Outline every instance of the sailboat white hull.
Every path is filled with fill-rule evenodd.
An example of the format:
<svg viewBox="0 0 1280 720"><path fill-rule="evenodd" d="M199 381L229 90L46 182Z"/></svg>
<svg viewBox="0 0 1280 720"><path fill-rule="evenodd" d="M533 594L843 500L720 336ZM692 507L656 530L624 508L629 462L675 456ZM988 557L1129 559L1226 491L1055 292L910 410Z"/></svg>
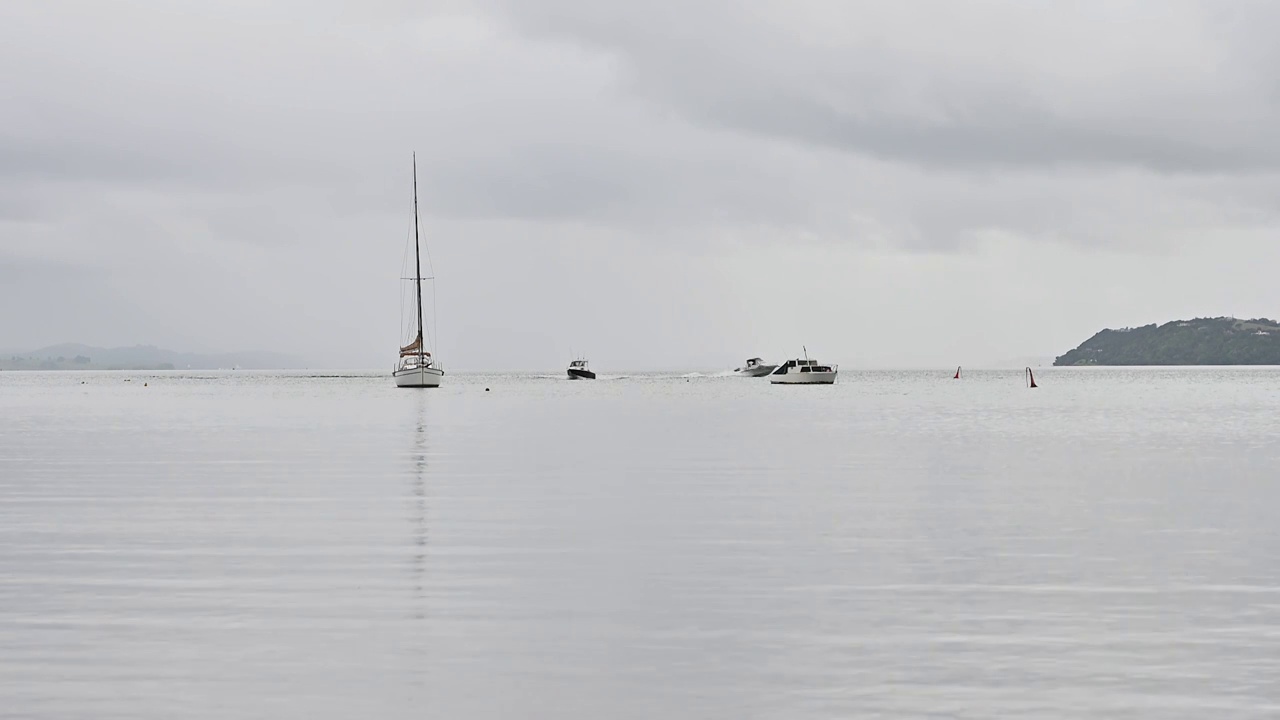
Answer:
<svg viewBox="0 0 1280 720"><path fill-rule="evenodd" d="M430 367L424 368L412 368L393 371L393 377L398 387L419 388L439 387L444 374L442 370Z"/></svg>

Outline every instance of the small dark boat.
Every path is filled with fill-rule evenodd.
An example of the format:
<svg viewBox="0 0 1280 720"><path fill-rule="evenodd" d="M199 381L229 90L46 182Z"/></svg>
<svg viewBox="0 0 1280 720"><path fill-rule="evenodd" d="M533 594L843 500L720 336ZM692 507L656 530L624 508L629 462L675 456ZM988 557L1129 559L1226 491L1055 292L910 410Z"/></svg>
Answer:
<svg viewBox="0 0 1280 720"><path fill-rule="evenodd" d="M569 379L596 379L596 373L592 371L588 368L587 360L584 359L572 360L567 370Z"/></svg>

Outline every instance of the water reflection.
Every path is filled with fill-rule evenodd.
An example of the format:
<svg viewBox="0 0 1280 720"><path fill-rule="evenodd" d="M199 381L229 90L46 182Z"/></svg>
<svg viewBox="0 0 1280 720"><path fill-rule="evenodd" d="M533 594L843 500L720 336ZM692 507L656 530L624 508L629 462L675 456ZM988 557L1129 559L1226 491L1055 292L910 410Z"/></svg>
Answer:
<svg viewBox="0 0 1280 720"><path fill-rule="evenodd" d="M425 575L428 532L427 525L426 477L428 469L429 441L427 427L427 402L426 393L418 392L414 412L414 432L412 436L412 449L408 456L411 464L409 473L411 488L411 517L412 539L411 582L414 598L414 618L420 620L425 618Z"/></svg>
<svg viewBox="0 0 1280 720"><path fill-rule="evenodd" d="M71 389L62 375L0 377L0 695L5 717L263 717L284 707L307 718L714 717L1120 717L1276 719L1280 670L1280 540L1274 517L1280 498L1280 370L1202 372L1203 381L1153 370L1048 371L1034 394L1014 374L864 373L820 392L795 393L728 379L634 379L592 388L514 377L485 395L482 380L429 393L392 389L381 376L340 382L248 375L229 381L99 382Z"/></svg>

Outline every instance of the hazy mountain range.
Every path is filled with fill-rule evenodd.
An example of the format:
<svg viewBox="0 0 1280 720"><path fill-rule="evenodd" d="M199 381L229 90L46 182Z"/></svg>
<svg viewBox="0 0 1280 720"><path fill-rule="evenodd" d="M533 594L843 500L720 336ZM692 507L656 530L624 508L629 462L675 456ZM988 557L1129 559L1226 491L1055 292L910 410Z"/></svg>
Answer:
<svg viewBox="0 0 1280 720"><path fill-rule="evenodd" d="M65 343L28 351L6 352L0 353L0 369L7 370L173 369L218 369L222 368L267 369L303 368L302 361L296 357L279 353L261 352L211 353L186 353L145 345L128 347L104 348L75 343Z"/></svg>

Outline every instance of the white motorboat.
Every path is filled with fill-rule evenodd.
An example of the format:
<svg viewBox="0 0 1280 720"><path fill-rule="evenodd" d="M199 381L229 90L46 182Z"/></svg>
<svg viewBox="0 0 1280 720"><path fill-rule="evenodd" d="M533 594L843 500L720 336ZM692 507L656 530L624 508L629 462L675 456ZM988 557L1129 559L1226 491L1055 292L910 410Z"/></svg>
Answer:
<svg viewBox="0 0 1280 720"><path fill-rule="evenodd" d="M759 357L748 359L743 367L738 368L734 371L736 375L744 377L762 377L767 376L778 367L774 364L767 364Z"/></svg>
<svg viewBox="0 0 1280 720"><path fill-rule="evenodd" d="M422 283L418 221L418 209L416 183L416 154L413 163L414 224L415 273L414 277L416 302L416 337L408 344L400 347L398 363L392 374L397 387L418 388L438 387L445 372L437 366L431 353L426 349L422 305Z"/></svg>
<svg viewBox="0 0 1280 720"><path fill-rule="evenodd" d="M770 384L835 384L838 366L820 364L816 361L808 358L806 348L804 359L795 359L786 361L777 367L769 376Z"/></svg>

